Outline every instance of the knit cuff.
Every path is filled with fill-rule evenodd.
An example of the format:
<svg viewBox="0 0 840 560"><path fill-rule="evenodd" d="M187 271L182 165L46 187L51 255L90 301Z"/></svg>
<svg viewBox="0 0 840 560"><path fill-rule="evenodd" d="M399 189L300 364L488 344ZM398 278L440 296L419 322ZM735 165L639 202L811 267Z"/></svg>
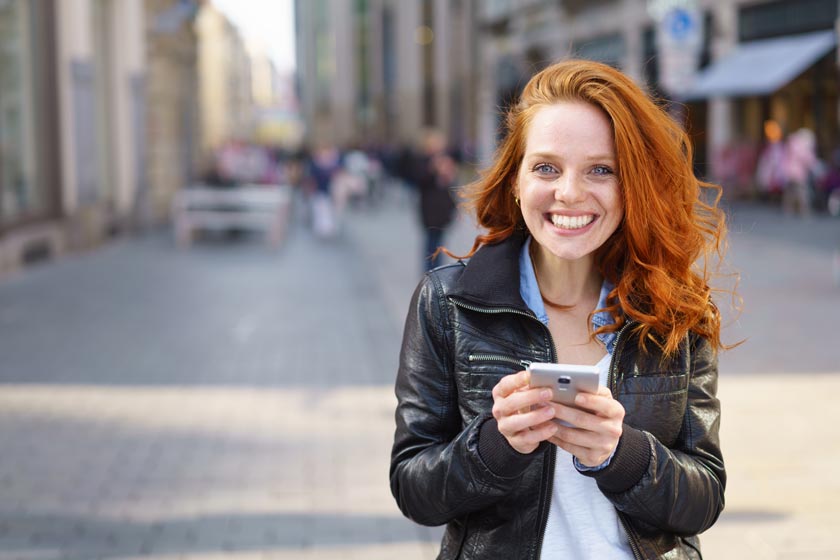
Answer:
<svg viewBox="0 0 840 560"><path fill-rule="evenodd" d="M647 437L643 431L633 428L625 424L623 428L623 432L609 465L598 471L581 471L582 475L594 478L600 489L606 493L617 494L627 491L639 482L648 469L652 455L650 445Z"/></svg>
<svg viewBox="0 0 840 560"><path fill-rule="evenodd" d="M523 473L532 460L534 453L526 454L520 453L513 448L499 430L496 419L491 417L482 424L479 434L478 449L480 458L492 473L503 478L512 478L517 477Z"/></svg>

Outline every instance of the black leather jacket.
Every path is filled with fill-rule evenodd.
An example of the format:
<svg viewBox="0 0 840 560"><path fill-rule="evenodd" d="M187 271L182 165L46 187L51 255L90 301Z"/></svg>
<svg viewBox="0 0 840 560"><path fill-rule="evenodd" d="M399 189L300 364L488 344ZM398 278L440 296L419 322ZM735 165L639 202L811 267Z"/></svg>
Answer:
<svg viewBox="0 0 840 560"><path fill-rule="evenodd" d="M427 274L414 293L406 323L396 386L398 403L390 472L391 489L403 514L422 525L447 525L440 552L440 559L538 559L550 506L555 455L547 441L528 456L516 452L501 435L492 416L492 389L502 376L521 370L531 361L556 361L550 333L525 305L519 293L519 253L524 237L514 236L499 244L482 247L469 262L442 267ZM665 360L651 343L647 356L640 352L632 324L620 330L609 372L609 388L626 410L622 437L608 468L583 475L594 477L600 490L615 505L637 558L701 558L697 535L714 524L724 506L725 471L718 436L720 409L717 394L717 357L705 340L691 334L676 355Z"/></svg>

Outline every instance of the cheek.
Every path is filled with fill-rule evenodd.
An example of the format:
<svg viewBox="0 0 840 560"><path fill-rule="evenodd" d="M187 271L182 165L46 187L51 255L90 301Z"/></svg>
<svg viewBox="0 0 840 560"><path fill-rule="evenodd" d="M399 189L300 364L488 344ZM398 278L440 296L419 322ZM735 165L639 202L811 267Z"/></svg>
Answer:
<svg viewBox="0 0 840 560"><path fill-rule="evenodd" d="M624 211L624 198L620 186L617 185L607 191L605 199L605 203L610 212L623 217Z"/></svg>
<svg viewBox="0 0 840 560"><path fill-rule="evenodd" d="M602 199L602 204L607 213L607 221L609 225L610 233L614 232L620 224L624 215L624 208L623 197L619 187L615 187L615 190L608 191Z"/></svg>
<svg viewBox="0 0 840 560"><path fill-rule="evenodd" d="M552 201L554 197L554 186L549 182L537 180L533 179L522 179L518 181L519 189L519 195L522 200L535 204L541 205L546 203L546 200Z"/></svg>

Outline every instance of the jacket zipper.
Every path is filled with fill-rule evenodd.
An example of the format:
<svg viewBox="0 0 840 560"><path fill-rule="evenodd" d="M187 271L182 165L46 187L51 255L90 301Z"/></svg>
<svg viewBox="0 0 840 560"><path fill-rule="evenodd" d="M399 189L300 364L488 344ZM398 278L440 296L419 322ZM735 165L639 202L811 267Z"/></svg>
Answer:
<svg viewBox="0 0 840 560"><path fill-rule="evenodd" d="M614 397L615 397L615 374L618 362L619 362L623 348L619 346L622 334L631 326L637 322L633 320L630 320L621 327L617 333L614 348L614 352L611 361L607 379L607 385Z"/></svg>
<svg viewBox="0 0 840 560"><path fill-rule="evenodd" d="M621 342L621 336L635 321L631 320L621 327L617 333L614 351L608 373L607 386L615 398L615 375L623 347L619 345ZM639 546L638 537L634 529L629 524L622 513L617 511L618 517L626 533L635 560L644 560Z"/></svg>
<svg viewBox="0 0 840 560"><path fill-rule="evenodd" d="M524 367L528 367L532 362L532 360L519 359L515 357L500 354L478 353L468 355L468 362L475 362L506 363Z"/></svg>
<svg viewBox="0 0 840 560"><path fill-rule="evenodd" d="M637 541L638 537L634 529L631 528L625 518L623 513L618 512L618 517L628 536L628 540L635 560L644 560L644 559Z"/></svg>
<svg viewBox="0 0 840 560"><path fill-rule="evenodd" d="M555 468L556 456L553 448L549 448L546 453L546 467L543 471L543 487L545 492L541 494L538 506L538 524L539 530L533 557L539 559L546 529L550 507L550 498L553 491L553 476ZM511 313L524 316L538 323L543 330L545 337L550 347L550 360L555 363L557 354L555 344L548 328L533 314L519 309L508 307L480 307L452 298L451 299L455 304L466 309L477 312L494 314L499 313Z"/></svg>

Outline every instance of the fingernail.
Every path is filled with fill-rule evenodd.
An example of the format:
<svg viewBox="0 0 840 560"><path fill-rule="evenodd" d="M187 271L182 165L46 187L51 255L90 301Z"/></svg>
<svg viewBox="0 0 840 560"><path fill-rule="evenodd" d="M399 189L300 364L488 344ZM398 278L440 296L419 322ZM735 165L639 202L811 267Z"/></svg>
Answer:
<svg viewBox="0 0 840 560"><path fill-rule="evenodd" d="M581 394L578 394L575 398L576 405L577 404L584 404L586 401L586 396Z"/></svg>
<svg viewBox="0 0 840 560"><path fill-rule="evenodd" d="M540 397L543 399L550 399L551 395L551 391L547 390L545 390L540 393Z"/></svg>

